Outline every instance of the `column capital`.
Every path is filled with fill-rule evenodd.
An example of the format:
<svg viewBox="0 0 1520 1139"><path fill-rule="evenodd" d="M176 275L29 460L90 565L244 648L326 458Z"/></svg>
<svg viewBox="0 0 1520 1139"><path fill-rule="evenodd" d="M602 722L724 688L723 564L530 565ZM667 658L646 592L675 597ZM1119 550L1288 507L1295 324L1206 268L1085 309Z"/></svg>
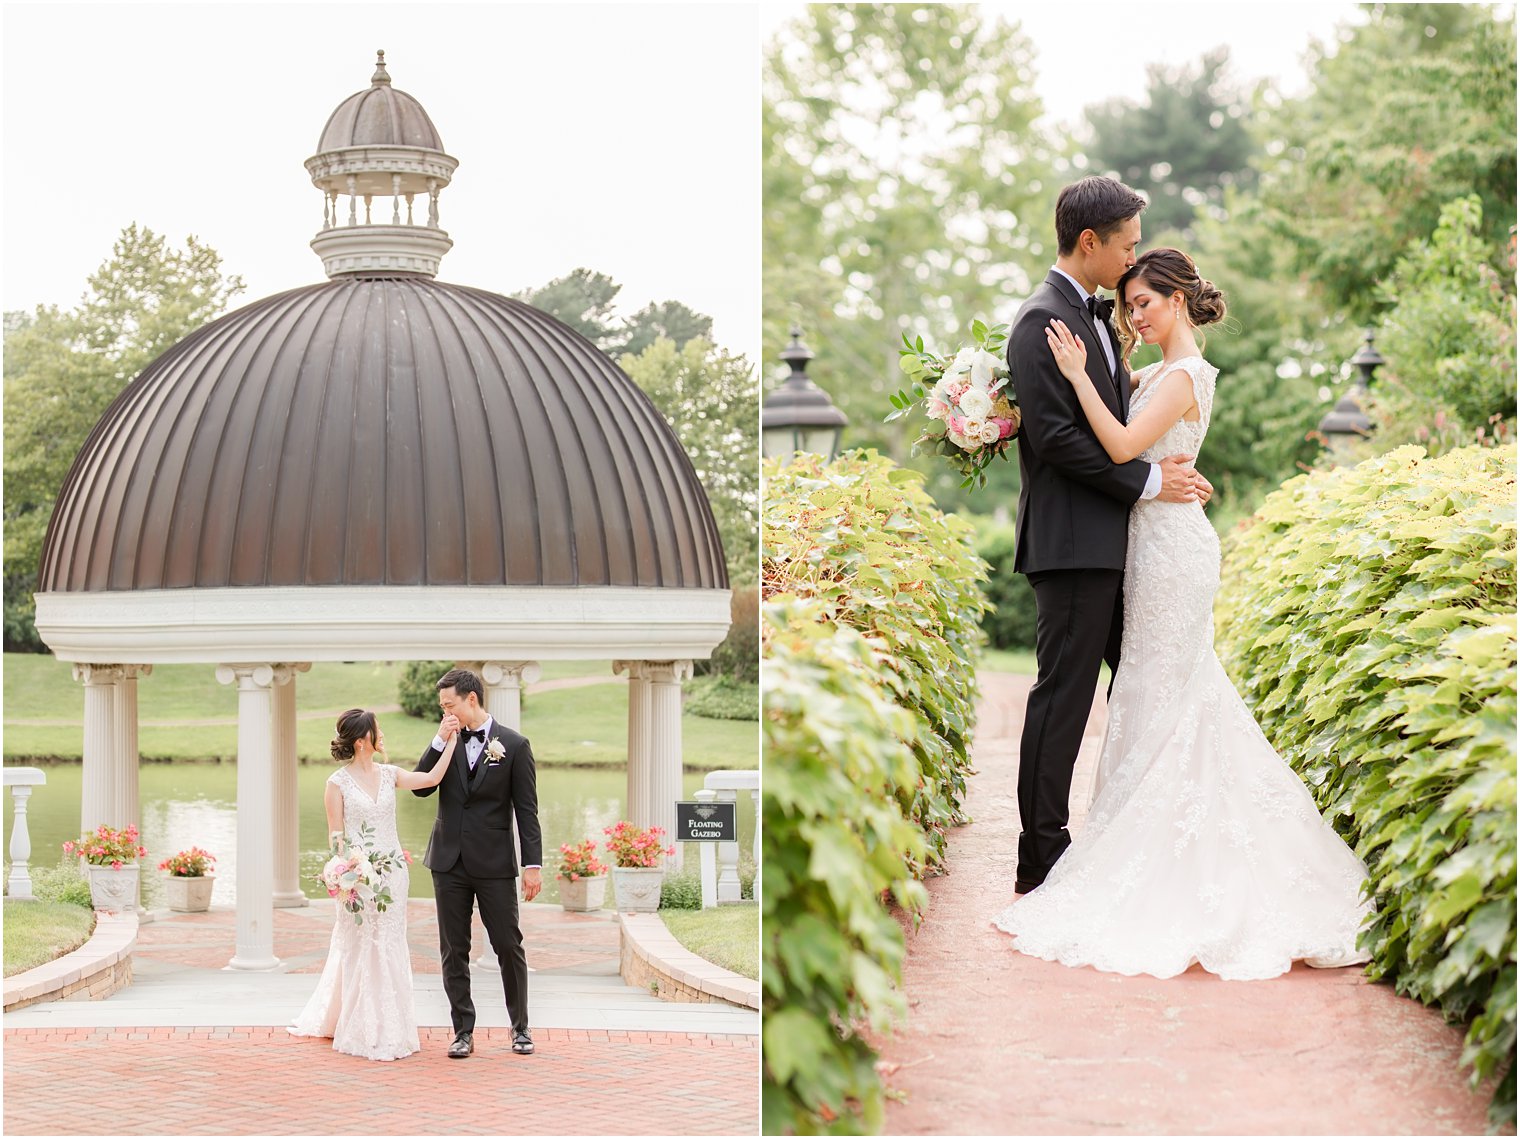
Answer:
<svg viewBox="0 0 1520 1139"><path fill-rule="evenodd" d="M76 663L72 669L74 679L88 685L107 685L130 679L135 679L139 674L145 675L151 671L152 665Z"/></svg>
<svg viewBox="0 0 1520 1139"><path fill-rule="evenodd" d="M287 662L270 665L273 671L273 678L272 683L276 686L283 686L293 681L296 675L310 670L311 662Z"/></svg>
<svg viewBox="0 0 1520 1139"><path fill-rule="evenodd" d="M482 680L486 685L522 688L540 679L542 671L537 661L493 661L482 662L479 669Z"/></svg>
<svg viewBox="0 0 1520 1139"><path fill-rule="evenodd" d="M630 680L645 678L645 662L637 660L613 660L612 665L612 671L615 676L626 672Z"/></svg>
<svg viewBox="0 0 1520 1139"><path fill-rule="evenodd" d="M642 661L644 677L656 683L678 683L692 676L693 670L692 660L676 660L672 661Z"/></svg>
<svg viewBox="0 0 1520 1139"><path fill-rule="evenodd" d="M222 684L236 684L240 689L255 688L272 688L275 683L275 667L265 663L218 664L215 674L217 681Z"/></svg>

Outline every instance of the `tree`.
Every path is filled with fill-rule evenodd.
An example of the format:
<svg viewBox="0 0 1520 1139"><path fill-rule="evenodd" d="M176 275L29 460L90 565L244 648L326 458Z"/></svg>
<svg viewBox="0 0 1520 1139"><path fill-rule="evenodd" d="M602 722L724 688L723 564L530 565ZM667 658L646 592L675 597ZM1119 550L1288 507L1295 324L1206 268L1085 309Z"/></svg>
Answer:
<svg viewBox="0 0 1520 1139"><path fill-rule="evenodd" d="M967 337L972 317L1002 317L1054 258L1051 220L1058 166L1054 152L1034 126L1042 106L1032 90L1033 45L1015 25L986 17L973 5L818 4L778 36L767 51L762 80L764 339L779 352L797 322L817 357L809 371L851 419L846 445L875 444L902 462L914 433L901 425L883 426L888 392L900 387L900 333L910 331L949 349Z"/></svg>
<svg viewBox="0 0 1520 1139"><path fill-rule="evenodd" d="M75 457L101 415L131 379L164 350L223 311L230 300L245 289L241 277L222 275L220 255L191 235L179 250L158 235L133 223L121 232L110 257L90 278L80 305L69 311L45 304L31 313L6 313L4 338L4 508L5 648L43 651L32 623L32 600L46 529L56 499Z"/></svg>
<svg viewBox="0 0 1520 1139"><path fill-rule="evenodd" d="M662 336L637 355L624 354L619 363L656 406L675 431L707 493L723 544L731 582L735 585L755 583L758 572L758 498L757 393L753 368L743 356L734 356L702 339L694 339L681 346Z"/></svg>
<svg viewBox="0 0 1520 1139"><path fill-rule="evenodd" d="M586 337L602 351L614 359L625 353L637 355L661 336L669 338L679 347L696 338L710 339L712 320L677 301L651 303L626 320L616 314L616 298L622 287L608 275L584 268L577 269L540 287L521 291L513 296L547 313Z"/></svg>
<svg viewBox="0 0 1520 1139"><path fill-rule="evenodd" d="M1371 4L1369 23L1356 29L1332 56L1322 47L1313 68L1313 90L1275 115L1262 175L1262 191L1275 237L1293 250L1293 267L1307 274L1331 303L1363 322L1381 306L1373 285L1388 276L1405 249L1435 230L1442 206L1460 196L1476 193L1483 209L1485 248L1500 251L1516 213L1516 47L1514 22L1491 6L1448 4Z"/></svg>
<svg viewBox="0 0 1520 1139"><path fill-rule="evenodd" d="M1254 185L1256 173L1250 162L1259 148L1250 131L1250 101L1225 80L1230 51L1222 46L1205 55L1197 65L1174 68L1150 65L1145 100L1114 99L1086 109L1086 116L1095 134L1088 153L1096 169L1113 171L1123 182L1145 193L1150 201L1145 217L1146 230L1176 230L1191 238L1194 218L1201 210L1222 217L1225 191L1232 187L1248 189Z"/></svg>

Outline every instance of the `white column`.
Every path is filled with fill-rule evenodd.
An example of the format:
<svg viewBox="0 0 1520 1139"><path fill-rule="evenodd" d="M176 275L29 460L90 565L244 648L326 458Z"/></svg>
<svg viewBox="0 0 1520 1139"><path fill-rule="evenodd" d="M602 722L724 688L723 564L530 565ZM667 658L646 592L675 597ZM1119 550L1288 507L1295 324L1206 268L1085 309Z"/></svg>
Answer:
<svg viewBox="0 0 1520 1139"><path fill-rule="evenodd" d="M215 672L219 682L238 686L237 819L237 889L236 952L228 967L243 970L272 970L280 964L273 950L273 876L274 800L271 727L273 712L274 669L268 664L220 665Z"/></svg>
<svg viewBox="0 0 1520 1139"><path fill-rule="evenodd" d="M515 731L521 731L521 700L523 688L541 678L541 669L537 662L521 661L487 661L481 665L480 672L485 692L487 710L495 721Z"/></svg>
<svg viewBox="0 0 1520 1139"><path fill-rule="evenodd" d="M738 871L739 845L737 838L737 826L738 810L736 789L722 788L716 792L718 801L734 803L736 837L734 842L723 842L716 844L719 863L717 883L717 896L719 903L736 903L742 900L742 886Z"/></svg>
<svg viewBox="0 0 1520 1139"><path fill-rule="evenodd" d="M80 831L91 831L102 824L116 826L118 813L114 772L115 751L113 733L116 726L115 706L118 693L115 682L121 674L120 665L76 664L73 668L74 678L85 685Z"/></svg>
<svg viewBox="0 0 1520 1139"><path fill-rule="evenodd" d="M275 666L272 697L273 833L273 905L277 908L295 908L307 906L309 902L299 884L299 812L296 697L296 675L311 668L309 662Z"/></svg>
<svg viewBox="0 0 1520 1139"><path fill-rule="evenodd" d="M626 785L626 816L636 827L649 827L652 823L650 792L650 688L644 661L613 661L613 673L627 672L628 676L628 731Z"/></svg>
<svg viewBox="0 0 1520 1139"><path fill-rule="evenodd" d="M668 843L675 834L675 802L681 797L682 761L681 718L681 679L690 672L690 660L676 661L648 661L644 665L650 689L649 698L650 722L649 728L650 754L649 805L651 824L663 828ZM667 860L671 870L679 871L682 865L683 844L675 843L673 855Z"/></svg>
<svg viewBox="0 0 1520 1139"><path fill-rule="evenodd" d="M715 844L711 842L701 842L700 847L700 875L702 902L702 908L715 908L718 904ZM704 788L696 791L694 797L697 802L711 803L717 799L719 793L710 789Z"/></svg>
<svg viewBox="0 0 1520 1139"><path fill-rule="evenodd" d="M138 735L138 673L151 673L151 666L122 665L117 667L112 704L112 743L111 766L112 797L116 819L113 825L120 827L131 825L140 827L140 757ZM137 907L140 920L148 920L148 915L141 905L141 889L142 873L139 873Z"/></svg>
<svg viewBox="0 0 1520 1139"><path fill-rule="evenodd" d="M9 848L12 864L7 880L8 899L16 901L34 900L29 873L29 861L31 847L27 817L28 800L33 787L46 784L46 775L41 769L26 767L4 767L4 785L11 789L14 806L13 831Z"/></svg>

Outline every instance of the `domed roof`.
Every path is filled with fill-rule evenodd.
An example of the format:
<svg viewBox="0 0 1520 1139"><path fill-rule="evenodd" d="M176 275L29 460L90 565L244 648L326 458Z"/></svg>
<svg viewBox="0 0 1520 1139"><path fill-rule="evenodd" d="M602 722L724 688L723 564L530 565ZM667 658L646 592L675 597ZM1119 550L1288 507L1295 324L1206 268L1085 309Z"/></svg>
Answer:
<svg viewBox="0 0 1520 1139"><path fill-rule="evenodd" d="M414 97L393 88L384 61L384 52L380 50L370 87L345 99L330 116L323 130L316 149L320 153L351 147L373 146L388 147L399 146L424 148L442 152L445 148L440 136L424 108Z"/></svg>
<svg viewBox="0 0 1520 1139"><path fill-rule="evenodd" d="M584 337L528 305L489 292L420 278L359 276L289 291L247 306L200 328L150 364L111 405L80 451L54 507L40 573L39 592L346 585L506 585L728 588L721 546L705 492L672 430L635 384Z"/></svg>

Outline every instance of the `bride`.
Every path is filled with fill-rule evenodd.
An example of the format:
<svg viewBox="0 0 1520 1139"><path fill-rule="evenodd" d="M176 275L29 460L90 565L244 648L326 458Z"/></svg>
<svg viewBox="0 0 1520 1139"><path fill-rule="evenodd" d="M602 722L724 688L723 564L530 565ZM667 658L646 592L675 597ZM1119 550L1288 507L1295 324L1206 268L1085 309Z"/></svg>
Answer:
<svg viewBox="0 0 1520 1139"><path fill-rule="evenodd" d="M373 713L353 708L339 716L330 749L334 759L350 761L329 776L323 796L330 834L341 853L362 847L396 854L396 864L373 886L389 888L390 901L382 912L371 896L357 915L338 905L326 965L311 998L288 1031L295 1036L329 1037L336 1051L382 1062L406 1057L420 1049L412 992L412 975L406 927L409 875L396 826L396 791L435 787L447 773L459 736L453 733L438 763L429 772L416 772L385 763L384 738Z"/></svg>
<svg viewBox="0 0 1520 1139"><path fill-rule="evenodd" d="M1123 640L1088 819L1044 881L993 919L1019 951L1045 959L1129 975L1177 976L1195 963L1225 979L1266 979L1287 972L1296 959L1323 967L1367 961L1355 941L1372 904L1362 898L1367 869L1321 816L1303 783L1273 749L1230 682L1213 650L1212 606L1220 575L1218 540L1200 504L1152 500L1137 502L1130 516L1123 586ZM1115 309L1125 356L1139 340L1162 347L1163 361L1135 372L1127 426L1110 413L1085 371L1086 348L1059 319L1046 328L1047 343L1099 440L1114 462L1198 453L1209 425L1217 370L1201 357L1194 329L1224 318L1224 298L1180 250L1158 249L1143 254L1117 284Z"/></svg>

